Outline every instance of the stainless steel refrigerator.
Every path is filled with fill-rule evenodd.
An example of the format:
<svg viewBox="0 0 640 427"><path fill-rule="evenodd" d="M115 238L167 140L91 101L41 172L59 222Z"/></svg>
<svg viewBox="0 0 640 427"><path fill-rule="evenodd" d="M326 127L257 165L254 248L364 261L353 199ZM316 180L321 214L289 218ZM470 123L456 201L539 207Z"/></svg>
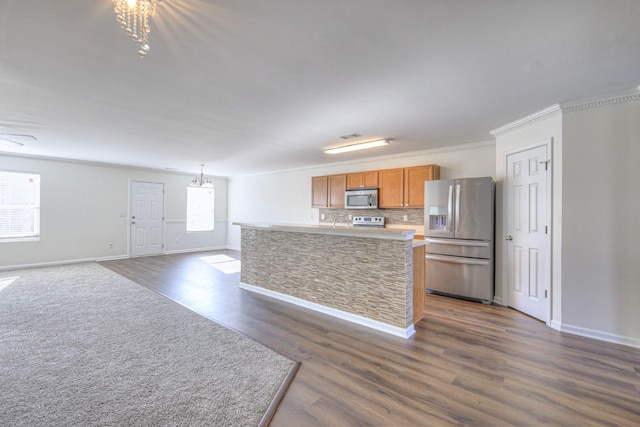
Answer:
<svg viewBox="0 0 640 427"><path fill-rule="evenodd" d="M436 293L482 301L487 304L492 302L494 291L494 202L495 185L491 177L425 181L425 220L426 262L425 276L427 290Z"/></svg>

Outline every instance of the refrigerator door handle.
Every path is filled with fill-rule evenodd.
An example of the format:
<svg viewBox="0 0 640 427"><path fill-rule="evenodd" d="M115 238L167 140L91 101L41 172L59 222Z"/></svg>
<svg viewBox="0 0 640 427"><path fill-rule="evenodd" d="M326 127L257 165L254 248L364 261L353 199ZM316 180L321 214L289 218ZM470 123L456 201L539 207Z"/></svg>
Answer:
<svg viewBox="0 0 640 427"><path fill-rule="evenodd" d="M489 260L471 259L467 258L449 257L433 255L425 255L426 260L431 260L443 262L459 264L476 265L489 266Z"/></svg>
<svg viewBox="0 0 640 427"><path fill-rule="evenodd" d="M489 247L489 242L485 241L473 241L451 240L446 240L440 239L436 240L427 238L425 240L426 244L436 244L456 246L482 247Z"/></svg>
<svg viewBox="0 0 640 427"><path fill-rule="evenodd" d="M451 220L450 216L452 215L453 201L453 185L449 185L448 206L447 214L447 218L446 231L449 232L451 231Z"/></svg>
<svg viewBox="0 0 640 427"><path fill-rule="evenodd" d="M460 230L460 197L461 197L460 193L461 185L457 183L456 188L456 195L455 216L455 232L459 232Z"/></svg>

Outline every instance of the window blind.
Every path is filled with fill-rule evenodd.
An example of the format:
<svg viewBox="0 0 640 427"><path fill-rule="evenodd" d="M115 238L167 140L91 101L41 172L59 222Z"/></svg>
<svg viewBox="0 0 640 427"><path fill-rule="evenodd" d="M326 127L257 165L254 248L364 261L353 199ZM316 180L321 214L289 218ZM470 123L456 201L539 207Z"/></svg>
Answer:
<svg viewBox="0 0 640 427"><path fill-rule="evenodd" d="M214 188L201 187L187 187L187 232L206 231L214 231Z"/></svg>
<svg viewBox="0 0 640 427"><path fill-rule="evenodd" d="M5 240L27 238L38 238L40 234L40 175L35 174L0 171L0 241Z"/></svg>

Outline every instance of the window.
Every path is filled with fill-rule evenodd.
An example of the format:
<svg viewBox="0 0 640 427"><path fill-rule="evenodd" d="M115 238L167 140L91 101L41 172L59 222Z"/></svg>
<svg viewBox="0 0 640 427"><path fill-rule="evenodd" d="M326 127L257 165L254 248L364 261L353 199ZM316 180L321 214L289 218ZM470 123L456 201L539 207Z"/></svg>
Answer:
<svg viewBox="0 0 640 427"><path fill-rule="evenodd" d="M187 187L187 232L210 231L214 231L214 188L206 187Z"/></svg>
<svg viewBox="0 0 640 427"><path fill-rule="evenodd" d="M39 238L40 232L40 175L34 174L0 171L0 241L31 240Z"/></svg>

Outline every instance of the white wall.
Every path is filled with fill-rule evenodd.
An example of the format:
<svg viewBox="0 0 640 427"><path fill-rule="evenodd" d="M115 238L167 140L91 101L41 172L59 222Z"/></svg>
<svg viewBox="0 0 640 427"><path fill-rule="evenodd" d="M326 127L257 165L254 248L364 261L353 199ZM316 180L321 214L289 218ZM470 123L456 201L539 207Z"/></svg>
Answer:
<svg viewBox="0 0 640 427"><path fill-rule="evenodd" d="M563 307L563 330L633 345L640 346L640 101L636 96L635 101L601 105L595 108L586 108L564 114L564 155L567 160L564 164L563 199L564 216L562 257Z"/></svg>
<svg viewBox="0 0 640 427"><path fill-rule="evenodd" d="M496 291L507 303L506 262L504 240L503 190L502 185L505 175L505 152L551 138L553 142L552 171L553 175L552 262L552 311L551 326L564 331L609 341L640 347L640 246L640 145L640 98L637 94L611 98L560 107L558 114L534 121L496 135L497 220L497 237L496 258L501 265L496 270Z"/></svg>
<svg viewBox="0 0 640 427"><path fill-rule="evenodd" d="M216 229L210 233L186 233L186 189L193 176L115 166L37 158L0 155L0 170L37 173L41 175L41 237L39 241L25 242L0 242L0 267L30 266L84 260L124 257L128 256L129 204L129 188L132 180L164 183L165 189L165 253L214 248L224 248L226 244L227 179L215 179ZM113 249L109 249L109 243L113 243Z"/></svg>
<svg viewBox="0 0 640 427"><path fill-rule="evenodd" d="M491 142L480 143L438 150L432 150L402 155L372 158L357 162L343 163L308 169L263 175L234 178L229 179L229 220L228 243L229 248L240 249L240 232L239 227L231 225L232 222L264 222L306 224L316 224L318 220L318 209L311 208L311 177L349 172L366 171L417 165L438 164L441 168L441 178L455 178L493 176L495 172L495 144Z"/></svg>
<svg viewBox="0 0 640 427"><path fill-rule="evenodd" d="M504 238L508 232L504 228L505 223L503 198L504 194L504 183L506 176L506 153L511 151L550 139L552 140L552 210L551 233L552 238L551 295L551 325L559 329L562 316L562 282L561 278L562 264L561 260L562 246L562 200L563 155L562 118L559 108L556 114L496 135L496 173L496 287L495 291L497 302L508 305L506 242Z"/></svg>

